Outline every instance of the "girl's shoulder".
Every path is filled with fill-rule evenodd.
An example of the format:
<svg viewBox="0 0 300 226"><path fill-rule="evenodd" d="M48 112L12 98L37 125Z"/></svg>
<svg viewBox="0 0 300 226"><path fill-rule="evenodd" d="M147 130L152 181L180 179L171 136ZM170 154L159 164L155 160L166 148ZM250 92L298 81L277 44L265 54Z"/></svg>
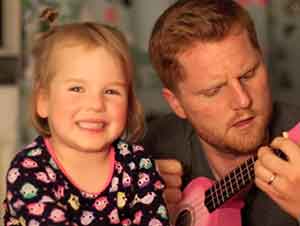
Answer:
<svg viewBox="0 0 300 226"><path fill-rule="evenodd" d="M7 171L7 180L9 184L14 184L15 181L20 180L29 180L27 179L33 180L42 177L46 177L49 173L52 173L57 167L55 164L46 148L43 137L37 137L34 141L29 144L25 146L18 152L17 152L15 156L10 163L10 166Z"/></svg>
<svg viewBox="0 0 300 226"><path fill-rule="evenodd" d="M22 165L25 167L30 167L30 165L31 165L33 161L41 161L38 159L49 158L50 156L45 145L44 140L43 138L39 136L31 142L31 143L24 146L17 152L15 156L11 162L11 166L18 165ZM34 163L33 165L31 167L34 167Z"/></svg>

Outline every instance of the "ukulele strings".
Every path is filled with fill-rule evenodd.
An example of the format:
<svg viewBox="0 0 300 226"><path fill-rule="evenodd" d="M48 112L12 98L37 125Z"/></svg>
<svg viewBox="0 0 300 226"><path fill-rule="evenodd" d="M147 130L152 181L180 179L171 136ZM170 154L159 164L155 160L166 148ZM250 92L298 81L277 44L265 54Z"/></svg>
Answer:
<svg viewBox="0 0 300 226"><path fill-rule="evenodd" d="M231 186L233 189L234 192L237 188L237 192L238 191L240 187L237 177L242 176L244 178L247 174L248 176L248 178L246 178L246 180L242 179L245 185L246 184L252 180L249 177L251 177L252 179L251 175L251 171L253 171L254 161L253 161L247 165L247 168L243 168L238 172L237 172L233 178L228 178L230 179L224 182L226 183L221 183L221 186L215 186L221 181L216 182L210 189L214 187L214 191L210 193L207 197L207 199L210 201L206 202L209 204L213 202L214 204L215 199L219 200L218 198L218 194L221 194L223 198L223 194L225 190L225 193L228 193L225 187ZM246 181L247 179L250 181Z"/></svg>
<svg viewBox="0 0 300 226"><path fill-rule="evenodd" d="M207 199L209 199L208 203L214 202L215 195L218 202L218 193L220 193L223 198L222 192L223 194L225 189L225 193L228 193L226 187L228 187L228 182L229 184L233 188L233 192L234 194L236 187L238 192L239 189L240 191L238 180L239 176L243 176L241 178L243 182L243 184L246 184L250 182L254 176L250 175L254 172L254 168L253 166L256 160L256 156L253 156L247 160L246 161L246 162L239 167L240 171L233 175L235 176L227 177L230 179L226 180L226 177L225 177L218 181L210 188L207 190L212 190L212 192L207 197ZM282 152L282 151L275 149L274 151L276 155L284 159L286 158ZM232 179L234 182L237 181L237 183L232 183ZM244 179L246 175L247 176L246 179ZM223 184L222 181L226 181ZM233 186L237 184L237 187ZM247 171L244 175L245 170ZM238 169L237 167L234 171ZM247 161L251 161L250 163ZM220 186L216 185L220 184ZM245 180L250 180L248 181Z"/></svg>

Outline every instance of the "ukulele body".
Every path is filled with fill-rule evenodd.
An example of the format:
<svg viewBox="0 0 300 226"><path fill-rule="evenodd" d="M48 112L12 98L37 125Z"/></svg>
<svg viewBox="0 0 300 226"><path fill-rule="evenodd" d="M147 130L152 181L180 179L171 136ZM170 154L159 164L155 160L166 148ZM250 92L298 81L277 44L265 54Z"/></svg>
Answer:
<svg viewBox="0 0 300 226"><path fill-rule="evenodd" d="M204 203L205 197L205 191L212 186L214 182L207 178L203 177L198 177L190 182L184 190L183 193L183 198L179 205L175 214L175 221L172 225L179 226L241 226L241 209L244 205L243 201L234 197L222 205L217 209L210 213Z"/></svg>

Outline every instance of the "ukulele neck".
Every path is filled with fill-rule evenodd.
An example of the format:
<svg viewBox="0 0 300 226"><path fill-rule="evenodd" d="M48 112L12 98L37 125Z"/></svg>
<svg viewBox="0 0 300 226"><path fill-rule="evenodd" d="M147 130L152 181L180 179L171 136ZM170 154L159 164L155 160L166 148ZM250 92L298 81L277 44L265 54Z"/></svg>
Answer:
<svg viewBox="0 0 300 226"><path fill-rule="evenodd" d="M219 207L228 200L252 182L254 178L254 164L256 160L256 156L252 156L242 164L233 170L228 174L224 177L218 181L211 187L205 191L205 204L209 212L213 211Z"/></svg>

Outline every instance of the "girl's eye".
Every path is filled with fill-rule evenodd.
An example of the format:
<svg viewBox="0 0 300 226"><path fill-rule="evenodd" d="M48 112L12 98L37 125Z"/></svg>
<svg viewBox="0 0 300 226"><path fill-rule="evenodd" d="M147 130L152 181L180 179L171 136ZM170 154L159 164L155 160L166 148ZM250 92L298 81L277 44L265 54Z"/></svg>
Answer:
<svg viewBox="0 0 300 226"><path fill-rule="evenodd" d="M73 92L78 92L78 93L83 91L83 88L78 86L74 86L76 87L71 87L69 90Z"/></svg>
<svg viewBox="0 0 300 226"><path fill-rule="evenodd" d="M120 95L121 94L120 91L113 89L107 89L106 91L105 89L105 94L114 95Z"/></svg>

